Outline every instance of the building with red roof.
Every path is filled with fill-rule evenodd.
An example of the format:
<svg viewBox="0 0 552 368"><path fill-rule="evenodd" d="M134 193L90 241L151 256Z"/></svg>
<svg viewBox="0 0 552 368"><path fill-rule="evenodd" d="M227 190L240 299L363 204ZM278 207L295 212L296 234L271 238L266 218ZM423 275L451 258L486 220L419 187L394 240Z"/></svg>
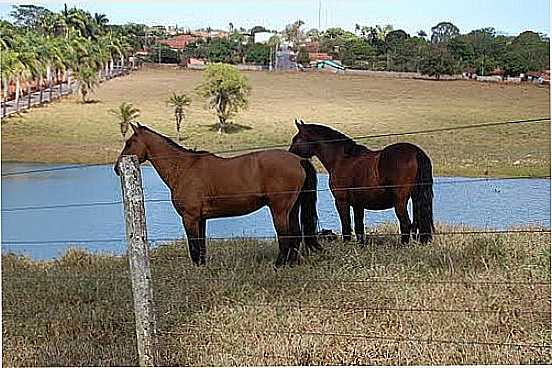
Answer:
<svg viewBox="0 0 552 368"><path fill-rule="evenodd" d="M179 50L186 48L187 45L196 41L199 38L189 34L182 34L184 35L180 35L170 38L171 39L159 40L159 44L164 44L172 49Z"/></svg>

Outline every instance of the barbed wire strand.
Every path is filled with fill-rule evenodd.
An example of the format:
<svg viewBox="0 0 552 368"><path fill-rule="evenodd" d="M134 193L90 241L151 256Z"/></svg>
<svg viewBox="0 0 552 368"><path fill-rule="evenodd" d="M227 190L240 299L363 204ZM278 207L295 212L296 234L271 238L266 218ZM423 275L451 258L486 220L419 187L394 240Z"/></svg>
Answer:
<svg viewBox="0 0 552 368"><path fill-rule="evenodd" d="M492 122L459 126L454 127L438 128L405 132L390 133L369 135L358 136L347 138L314 141L308 143L329 143L343 141L350 139L357 140L409 135L433 133L437 132L452 131L485 127L489 127L514 124L539 123L550 121L550 117L546 118L536 118L523 120L519 120L499 122ZM54 168L30 170L11 172L1 174L1 177L8 177L12 176L34 174L91 167L96 166L101 166L114 163L114 161L108 161L110 162L92 164L72 165ZM196 153L199 155L209 155L241 152L265 149L289 147L289 143L284 144L276 144L270 145L249 147L216 151L205 153ZM151 157L153 159L166 159L174 157L174 155L164 156Z"/></svg>
<svg viewBox="0 0 552 368"><path fill-rule="evenodd" d="M495 346L528 348L545 349L552 349L552 345L546 344L508 342L488 341L466 340L432 339L420 339L405 337L394 337L382 335L372 335L353 333L345 333L318 331L310 331L266 329L262 331L252 331L240 329L241 330L232 330L236 333L245 334L298 335L322 336L327 337L342 337L369 340L385 340L397 342L408 342L432 344L474 345ZM158 331L158 334L162 335L185 336L189 336L189 334L176 332L164 331ZM219 331L213 331L208 334L222 334L225 332Z"/></svg>
<svg viewBox="0 0 552 368"><path fill-rule="evenodd" d="M272 278L273 280L284 281L289 281L303 283L323 283L359 285L364 284L412 284L435 285L481 285L498 286L502 285L509 286L540 286L551 287L552 280L510 281L453 279L455 280L431 280L408 278L396 278L370 277L359 279L343 279L316 277L310 278L287 276L281 276L276 272ZM254 280L259 275L253 274L254 277L191 277L178 277L177 282L186 282L190 284L200 284L204 282L234 282L247 280L249 281ZM81 277L73 275L64 277L54 274L42 275L55 281L55 279L80 280L90 280L90 277ZM2 281L7 282L11 282L23 280L32 281L36 281L37 277L20 276L20 275L10 277L3 275ZM93 280L100 280L111 281L119 279L128 280L130 274L122 273L116 277L96 276ZM154 282L169 280L175 281L175 276L166 276L154 275L152 278ZM232 269L235 271L240 271L240 269Z"/></svg>
<svg viewBox="0 0 552 368"><path fill-rule="evenodd" d="M260 235L231 237L223 236L219 237L215 236L184 238L156 238L148 239L148 243L170 242L175 242L187 240L222 240L229 241L252 240L266 240L304 238L333 238L341 234L333 234L325 235L319 234L317 235L284 235L280 236L276 235ZM30 240L26 241L12 240L2 240L1 244L10 246L19 245L37 245L58 244L107 243L126 242L127 238L110 238L108 239L72 239L42 240ZM545 234L551 233L551 229L512 229L510 230L479 230L421 233L416 233L411 235L427 235L444 236L448 235L452 236L457 235L487 235L510 234L540 233ZM364 234L365 237L402 236L403 234L392 232L386 233L372 233Z"/></svg>
<svg viewBox="0 0 552 368"><path fill-rule="evenodd" d="M519 318L525 315L537 315L548 316L552 314L551 310L515 309L447 309L417 308L381 307L353 306L344 305L342 306L333 306L307 305L300 303L285 304L279 303L278 304L272 303L259 304L236 301L232 304L228 303L224 306L233 307L245 307L257 309L265 308L274 309L272 308L285 309L310 310L346 313L353 312L365 312L373 314L393 312L394 313L428 313L451 314L477 314L481 315L488 314L507 314ZM13 321L11 322L26 321L46 322L53 321L63 321L67 322L76 321L88 323L134 323L134 321L109 318L101 318L97 315L88 318L80 316L66 316L63 318L52 318L49 316L38 314L27 315L19 313L2 312L3 321ZM174 302L174 299L156 297L154 302ZM96 300L95 303L104 302L108 302L111 300ZM126 317L133 318L134 314L129 312ZM131 294L127 302L131 303ZM534 323L540 323L540 321L533 320ZM180 308L185 310L190 308Z"/></svg>
<svg viewBox="0 0 552 368"><path fill-rule="evenodd" d="M394 184L384 185L362 186L333 188L320 188L309 190L268 191L260 192L242 192L223 195L208 195L203 197L209 199L214 199L244 197L255 195L286 194L302 192L351 191L359 190L384 189L406 187L426 186L430 185L435 186L448 185L467 184L485 182L495 182L515 180L540 179L550 179L550 176L509 176L511 177L491 178L463 179L416 183L410 184ZM104 202L74 203L39 206L16 207L0 209L4 213L40 210L102 206L118 205L123 204L123 201L117 200L118 201ZM179 198L153 198L149 199L144 199L144 203L160 203L178 201Z"/></svg>

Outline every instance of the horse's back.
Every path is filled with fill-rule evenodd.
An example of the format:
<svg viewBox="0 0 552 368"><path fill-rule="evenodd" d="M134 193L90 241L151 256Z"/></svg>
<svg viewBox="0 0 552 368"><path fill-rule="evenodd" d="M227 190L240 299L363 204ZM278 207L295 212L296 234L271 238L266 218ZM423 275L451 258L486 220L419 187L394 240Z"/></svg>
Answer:
<svg viewBox="0 0 552 368"><path fill-rule="evenodd" d="M274 149L275 150L269 150L257 152L256 158L259 169L259 173L264 181L264 186L267 191L282 190L291 190L299 184L302 185L305 178L305 173L301 164L302 158L294 154L287 151Z"/></svg>
<svg viewBox="0 0 552 368"><path fill-rule="evenodd" d="M287 151L274 149L249 153L233 157L227 158L213 157L202 163L199 175L203 175L207 181L219 183L221 190L229 190L236 186L241 187L249 187L253 190L260 191L270 190L271 188L280 187L287 183L292 186L295 186L294 182L303 181L305 176L301 163L302 158Z"/></svg>

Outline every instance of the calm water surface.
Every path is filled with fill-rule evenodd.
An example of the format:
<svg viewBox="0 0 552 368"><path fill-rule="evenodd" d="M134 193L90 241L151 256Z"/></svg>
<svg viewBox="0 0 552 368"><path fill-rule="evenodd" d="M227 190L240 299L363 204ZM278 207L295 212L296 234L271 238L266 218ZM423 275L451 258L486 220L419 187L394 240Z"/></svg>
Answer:
<svg viewBox="0 0 552 368"><path fill-rule="evenodd" d="M71 244L91 250L120 254L125 251L123 210L122 204L86 207L33 210L17 212L6 212L9 208L100 202L121 201L120 183L111 166L94 166L75 169L23 175L2 178L1 198L2 212L1 220L2 240L2 252L13 252L30 256L36 259L52 258L60 255ZM434 209L436 222L467 225L485 229L504 229L514 226L538 225L550 228L550 179L525 179L456 183L452 182L469 178L447 177L436 177L434 188ZM268 208L264 208L246 216L208 220L207 225L208 237L271 236L275 234ZM148 236L151 240L184 237L184 231L179 217L169 201L159 202L146 202ZM332 196L329 191L320 191L318 205L320 227L339 231L340 227ZM142 166L146 201L154 199L169 199L168 189L151 166ZM365 222L367 226L396 220L393 210L380 211L366 211ZM2 173L29 170L53 168L57 165L19 164L3 163ZM328 189L328 175L319 173L319 189ZM47 244L34 244L41 241L51 242ZM100 239L105 242L94 241Z"/></svg>

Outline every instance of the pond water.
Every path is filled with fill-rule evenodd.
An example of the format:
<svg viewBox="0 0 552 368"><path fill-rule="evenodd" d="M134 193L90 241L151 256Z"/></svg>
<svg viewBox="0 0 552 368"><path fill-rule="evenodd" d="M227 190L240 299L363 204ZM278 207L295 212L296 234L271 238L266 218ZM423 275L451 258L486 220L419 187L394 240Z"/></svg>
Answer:
<svg viewBox="0 0 552 368"><path fill-rule="evenodd" d="M35 259L48 259L61 255L68 246L80 246L92 251L120 254L125 252L123 207L120 203L86 207L73 207L16 211L8 210L19 207L62 205L67 204L121 201L120 181L113 171L112 166L94 166L72 169L3 177L1 191L2 214L1 219L2 241L2 253L11 252L27 255ZM515 226L537 225L550 228L550 179L482 180L454 177L436 177L434 188L434 213L436 222L465 225L485 229L505 229ZM169 201L150 201L169 198L168 189L151 166L142 166L146 206L148 237L152 242L185 237L180 218ZM270 236L275 234L270 215L266 207L246 216L208 220L207 231L209 237ZM339 220L331 193L326 189L319 192L318 207L320 227L340 232ZM393 210L379 211L366 211L365 219L366 226L397 221ZM2 173L52 168L59 167L54 165L2 163ZM319 189L328 188L328 175L318 174Z"/></svg>

